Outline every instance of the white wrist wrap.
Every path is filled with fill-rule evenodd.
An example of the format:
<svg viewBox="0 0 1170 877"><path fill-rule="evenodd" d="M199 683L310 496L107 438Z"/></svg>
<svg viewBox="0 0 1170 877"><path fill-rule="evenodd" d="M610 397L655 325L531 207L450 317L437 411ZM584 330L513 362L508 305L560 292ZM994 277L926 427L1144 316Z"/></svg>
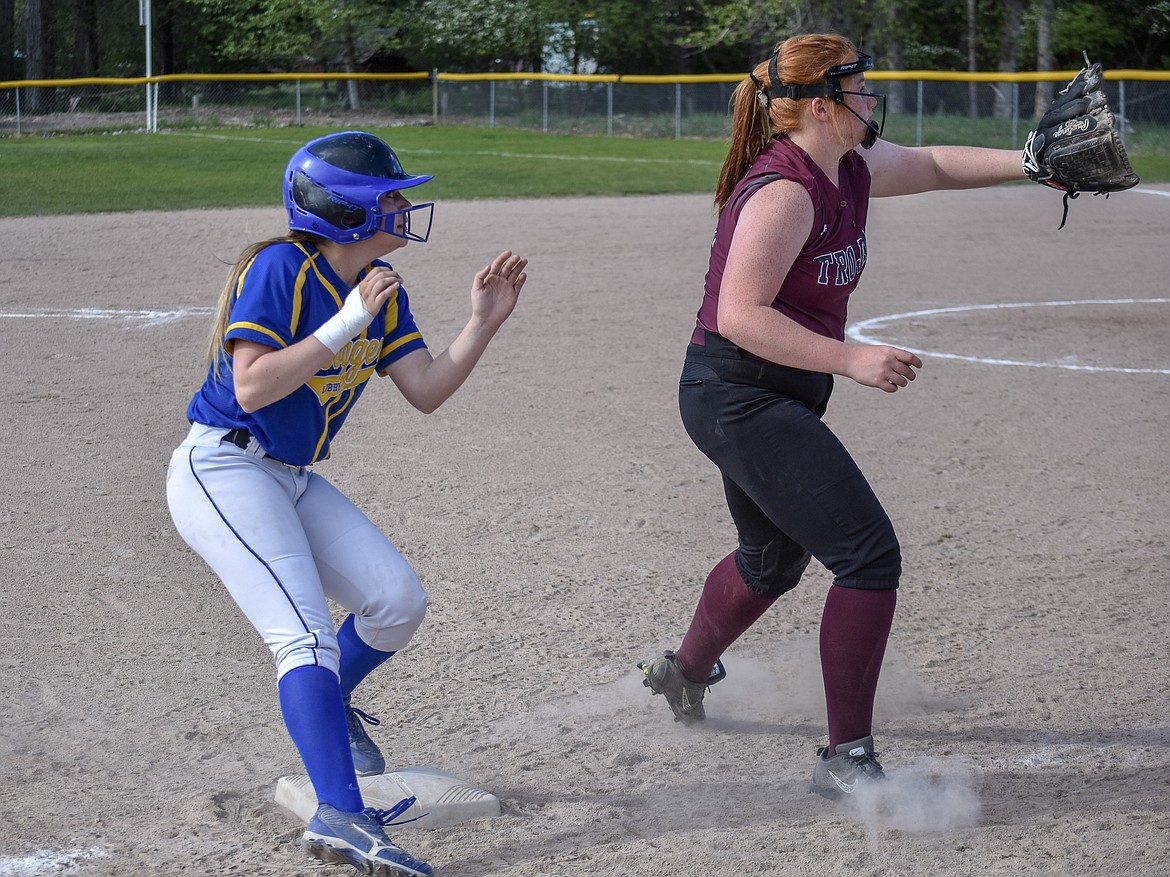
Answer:
<svg viewBox="0 0 1170 877"><path fill-rule="evenodd" d="M348 294L340 311L312 334L335 355L350 341L372 322L373 316L366 310L359 290L356 286Z"/></svg>

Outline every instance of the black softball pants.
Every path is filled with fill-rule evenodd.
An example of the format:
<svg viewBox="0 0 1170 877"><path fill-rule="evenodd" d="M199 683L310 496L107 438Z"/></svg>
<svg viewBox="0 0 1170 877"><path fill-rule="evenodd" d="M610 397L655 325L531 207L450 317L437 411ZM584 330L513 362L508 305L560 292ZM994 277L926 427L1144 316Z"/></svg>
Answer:
<svg viewBox="0 0 1170 877"><path fill-rule="evenodd" d="M777 596L795 587L813 556L833 574L835 585L873 590L898 588L902 558L894 529L880 502L843 444L822 421L833 386L833 376L782 366L753 357L719 335L705 332L705 344L690 343L679 385L680 410L686 430L697 447L718 467L722 475L727 503L738 532L737 568L750 588L763 596Z"/></svg>

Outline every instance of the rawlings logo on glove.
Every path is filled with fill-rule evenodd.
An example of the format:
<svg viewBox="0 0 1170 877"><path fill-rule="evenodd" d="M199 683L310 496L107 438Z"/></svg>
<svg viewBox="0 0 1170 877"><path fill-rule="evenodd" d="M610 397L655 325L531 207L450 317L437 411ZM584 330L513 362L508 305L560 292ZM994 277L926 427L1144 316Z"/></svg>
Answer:
<svg viewBox="0 0 1170 877"><path fill-rule="evenodd" d="M1059 138L1070 134L1079 132L1083 133L1094 127L1093 119L1085 118L1067 122L1057 128L1053 135L1054 138Z"/></svg>
<svg viewBox="0 0 1170 877"><path fill-rule="evenodd" d="M1126 153L1114 116L1101 89L1102 69L1100 63L1091 63L1086 52L1085 66L1057 96L1025 143L1022 156L1023 170L1030 179L1063 191L1065 212L1060 228L1067 217L1067 202L1081 193L1106 194L1131 188L1139 182Z"/></svg>

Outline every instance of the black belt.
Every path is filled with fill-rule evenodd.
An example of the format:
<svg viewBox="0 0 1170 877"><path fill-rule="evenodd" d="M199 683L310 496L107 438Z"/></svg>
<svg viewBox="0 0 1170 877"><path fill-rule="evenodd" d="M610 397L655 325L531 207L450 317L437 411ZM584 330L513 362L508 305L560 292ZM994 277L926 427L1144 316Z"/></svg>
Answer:
<svg viewBox="0 0 1170 877"><path fill-rule="evenodd" d="M252 440L252 435L248 430L242 429L235 429L230 431L223 436L222 441L226 441L232 443L241 449L246 449Z"/></svg>
<svg viewBox="0 0 1170 877"><path fill-rule="evenodd" d="M220 442L230 442L241 449L247 449L253 438L252 434L247 429L233 429L225 434ZM264 456L274 461L286 466L294 466L278 459L264 451Z"/></svg>

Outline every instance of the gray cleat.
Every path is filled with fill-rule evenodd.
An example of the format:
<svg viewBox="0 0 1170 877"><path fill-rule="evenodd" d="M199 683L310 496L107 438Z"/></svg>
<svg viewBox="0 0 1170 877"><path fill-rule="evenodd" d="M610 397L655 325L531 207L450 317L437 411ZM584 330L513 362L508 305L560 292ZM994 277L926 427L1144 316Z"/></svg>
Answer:
<svg viewBox="0 0 1170 877"><path fill-rule="evenodd" d="M670 650L637 664L644 674L643 685L649 688L654 695L663 694L677 721L692 723L706 719L702 701L705 693L709 687L725 677L726 672L721 662L717 661L708 679L703 682L694 682L685 677L678 664L676 654Z"/></svg>
<svg viewBox="0 0 1170 877"><path fill-rule="evenodd" d="M388 810L376 810L368 808L358 814L340 811L327 804L320 805L309 822L301 841L302 848L310 855L323 862L331 864L349 864L362 873L374 877L431 877L432 869L429 864L412 856L389 839L384 832L384 826L392 823L395 818L414 804L415 799L411 796Z"/></svg>
<svg viewBox="0 0 1170 877"><path fill-rule="evenodd" d="M386 766L384 756L366 731L363 722L376 726L380 721L361 710L351 706L348 697L344 702L350 747L357 776L370 776L384 774Z"/></svg>
<svg viewBox="0 0 1170 877"><path fill-rule="evenodd" d="M855 794L860 790L886 779L883 769L878 760L879 756L873 749L873 736L867 736L857 740L837 745L834 757L828 757L828 746L817 749L817 759L810 787L811 791L833 800Z"/></svg>

